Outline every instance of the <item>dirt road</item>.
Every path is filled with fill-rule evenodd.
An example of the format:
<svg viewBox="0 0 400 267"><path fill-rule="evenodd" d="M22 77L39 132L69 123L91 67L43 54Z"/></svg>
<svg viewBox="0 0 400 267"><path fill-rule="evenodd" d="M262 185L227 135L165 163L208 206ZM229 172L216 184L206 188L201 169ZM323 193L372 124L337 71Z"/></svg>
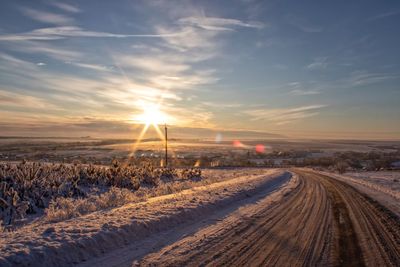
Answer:
<svg viewBox="0 0 400 267"><path fill-rule="evenodd" d="M400 220L388 210L372 199L345 183L321 174L303 170L294 170L298 175L299 182L297 187L280 200L270 204L262 200L231 215L220 222L201 229L197 232L144 257L138 264L144 266L268 266L400 266Z"/></svg>

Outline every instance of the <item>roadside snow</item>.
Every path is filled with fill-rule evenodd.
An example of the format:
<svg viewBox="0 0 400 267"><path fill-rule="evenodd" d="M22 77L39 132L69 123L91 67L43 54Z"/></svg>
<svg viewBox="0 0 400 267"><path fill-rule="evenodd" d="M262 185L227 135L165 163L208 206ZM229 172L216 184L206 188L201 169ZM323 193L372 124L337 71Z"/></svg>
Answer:
<svg viewBox="0 0 400 267"><path fill-rule="evenodd" d="M400 190L400 172L398 171L381 171L377 172L353 172L345 173L346 176L350 176L359 180L365 183L370 183L378 186L387 190L388 190L394 194L399 196Z"/></svg>
<svg viewBox="0 0 400 267"><path fill-rule="evenodd" d="M378 201L398 215L400 218L400 172L359 172L345 173L344 175L340 175L335 173L327 172L320 171L320 173L333 177L346 182L352 185L361 191L367 194Z"/></svg>
<svg viewBox="0 0 400 267"><path fill-rule="evenodd" d="M36 222L12 232L0 234L0 266L68 266L86 261L93 257L99 257L105 253L128 245L134 242L139 242L147 237L178 226L184 223L197 221L236 202L252 196L269 188L273 190L278 188L290 180L292 174L279 170L265 170L263 175L242 176L225 181L197 187L174 194L151 198L145 202L130 204L111 210L95 212L81 217L57 223L50 223Z"/></svg>

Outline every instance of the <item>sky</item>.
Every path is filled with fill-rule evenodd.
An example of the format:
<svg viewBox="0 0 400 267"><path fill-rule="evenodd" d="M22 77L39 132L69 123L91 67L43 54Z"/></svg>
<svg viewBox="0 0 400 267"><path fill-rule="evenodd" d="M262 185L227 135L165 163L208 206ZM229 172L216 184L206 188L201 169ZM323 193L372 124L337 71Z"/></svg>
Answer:
<svg viewBox="0 0 400 267"><path fill-rule="evenodd" d="M135 1L131 0L99 1L92 0L80 1L17 1L3 0L0 4L0 135L29 136L135 136L143 126L143 114L151 113L157 123L166 122L178 132L190 133L193 137L206 133L249 133L261 136L266 133L295 138L384 139L400 139L400 33L400 1L294 1L283 0L191 1Z"/></svg>

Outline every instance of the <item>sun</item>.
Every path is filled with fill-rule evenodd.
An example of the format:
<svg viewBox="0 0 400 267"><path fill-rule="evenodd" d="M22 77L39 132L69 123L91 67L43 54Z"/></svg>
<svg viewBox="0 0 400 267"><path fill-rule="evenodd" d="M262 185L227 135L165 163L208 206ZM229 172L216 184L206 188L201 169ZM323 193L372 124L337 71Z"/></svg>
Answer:
<svg viewBox="0 0 400 267"><path fill-rule="evenodd" d="M167 147L166 133L167 129L167 124L173 123L175 121L174 117L169 116L165 113L159 108L161 103L156 104L150 103L141 103L141 107L143 111L142 113L137 115L132 118L132 122L140 124L143 124L143 128L136 139L135 143L133 145L131 153L130 152L129 157L133 156L136 150L145 136L147 132L150 127L154 128L158 136L164 143ZM161 124L165 124L165 136L162 132L159 126ZM173 149L172 154L174 155Z"/></svg>
<svg viewBox="0 0 400 267"><path fill-rule="evenodd" d="M168 122L168 118L166 114L159 109L158 105L145 105L147 106L143 106L143 113L140 114L135 117L134 120L135 121L142 124L149 125L155 125L164 124Z"/></svg>
<svg viewBox="0 0 400 267"><path fill-rule="evenodd" d="M167 124L170 122L169 117L164 112L160 110L159 105L155 104L146 103L141 105L143 112L133 117L132 120L134 123L143 124L143 128L136 140L135 145L134 143L130 157L134 153L144 137L147 131L151 125L155 129L157 134L161 140L165 140L164 136L159 127L160 124Z"/></svg>

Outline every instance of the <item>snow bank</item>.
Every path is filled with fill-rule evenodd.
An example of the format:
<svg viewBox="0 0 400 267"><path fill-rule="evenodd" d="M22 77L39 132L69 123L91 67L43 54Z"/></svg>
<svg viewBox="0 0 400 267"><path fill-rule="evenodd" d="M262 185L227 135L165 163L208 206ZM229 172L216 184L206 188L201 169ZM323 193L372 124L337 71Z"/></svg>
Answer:
<svg viewBox="0 0 400 267"><path fill-rule="evenodd" d="M395 182L394 179L400 180L400 172L369 172L347 173L344 175L335 174L333 173L320 171L320 173L327 175L348 183L378 201L400 217L400 191L399 182Z"/></svg>
<svg viewBox="0 0 400 267"><path fill-rule="evenodd" d="M92 257L100 256L105 253L159 232L176 226L184 222L198 220L211 213L267 188L276 189L291 179L291 174L280 170L268 170L262 175L244 176L221 182L185 190L179 193L152 198L145 202L126 205L112 210L95 212L81 217L53 224L41 222L37 222L12 232L0 234L1 241L0 248L0 266L68 266L85 261Z"/></svg>
<svg viewBox="0 0 400 267"><path fill-rule="evenodd" d="M353 182L353 183L361 185L383 193L388 195L400 201L400 187L398 186L399 182L394 182L395 177L399 178L399 173L391 173L388 177L388 173L386 171L386 176L382 173L376 172L354 173L348 173L344 175L335 174L326 172L321 172L333 177L340 178L340 179Z"/></svg>
<svg viewBox="0 0 400 267"><path fill-rule="evenodd" d="M353 172L345 173L346 176L350 176L354 178L358 179L362 181L372 183L392 191L395 192L400 192L400 171L378 171L376 172Z"/></svg>

